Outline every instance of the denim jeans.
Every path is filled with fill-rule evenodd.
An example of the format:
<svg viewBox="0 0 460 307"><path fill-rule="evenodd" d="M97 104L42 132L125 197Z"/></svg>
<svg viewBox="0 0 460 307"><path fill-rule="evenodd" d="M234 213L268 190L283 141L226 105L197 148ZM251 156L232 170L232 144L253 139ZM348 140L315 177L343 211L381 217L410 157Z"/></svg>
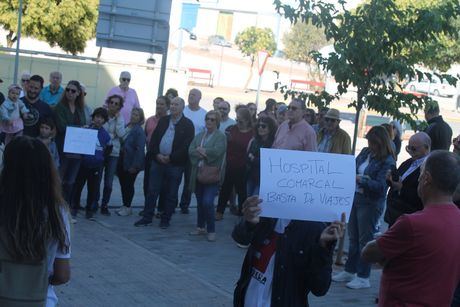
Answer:
<svg viewBox="0 0 460 307"><path fill-rule="evenodd" d="M246 184L247 190L247 197L253 196L255 195L259 195L260 187L260 185L258 184L253 180L249 178L247 180L247 186Z"/></svg>
<svg viewBox="0 0 460 307"><path fill-rule="evenodd" d="M371 264L368 263L362 260L361 255L361 251L368 242L374 239L374 234L376 225L383 211L385 199L381 198L377 200L370 199L359 193L355 193L355 197L350 215L348 228L349 240L349 252L348 259L345 265L345 271L351 273L357 273L357 276L363 278L368 278L370 275Z"/></svg>
<svg viewBox="0 0 460 307"><path fill-rule="evenodd" d="M215 184L202 184L197 181L196 184L195 194L197 199L197 227L202 228L206 227L208 233L215 233L215 219L214 200L218 192L219 187L217 183Z"/></svg>
<svg viewBox="0 0 460 307"><path fill-rule="evenodd" d="M96 202L96 198L99 192L100 186L100 174L102 171L101 167L92 168L88 168L82 165L81 165L75 182L72 194L72 199L71 208L78 209L80 202L81 193L86 182L87 185L87 194L86 209L91 210L95 209L94 206Z"/></svg>
<svg viewBox="0 0 460 307"><path fill-rule="evenodd" d="M143 186L144 198L147 199L147 195L149 183L149 179L150 175L149 171L151 163L152 162L147 159L146 158L145 170L143 180ZM158 212L164 212L166 195L167 189L166 185L162 185L161 191L159 196L158 199L158 207L157 205Z"/></svg>
<svg viewBox="0 0 460 307"><path fill-rule="evenodd" d="M105 159L104 164L104 180L103 193L101 206L107 206L110 200L111 195L112 191L114 177L116 172L117 168L118 157L114 157L110 156ZM100 197L100 194L98 194L98 201ZM102 171L101 174L102 176Z"/></svg>
<svg viewBox="0 0 460 307"><path fill-rule="evenodd" d="M156 202L162 189L163 184L165 187L166 198L164 211L161 218L165 222L169 222L178 200L178 191L184 169L184 167L171 165L172 164L160 164L152 160L149 171L149 182L144 211L144 219L152 220L154 215Z"/></svg>
<svg viewBox="0 0 460 307"><path fill-rule="evenodd" d="M64 199L69 205L71 204L74 185L80 168L81 162L81 156L77 155L69 155L63 154L61 158L60 172L62 183L62 187Z"/></svg>

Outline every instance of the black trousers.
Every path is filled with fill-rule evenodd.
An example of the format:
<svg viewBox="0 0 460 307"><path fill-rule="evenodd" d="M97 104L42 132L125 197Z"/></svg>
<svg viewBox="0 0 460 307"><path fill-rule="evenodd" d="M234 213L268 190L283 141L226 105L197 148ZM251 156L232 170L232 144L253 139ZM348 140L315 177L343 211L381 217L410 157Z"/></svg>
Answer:
<svg viewBox="0 0 460 307"><path fill-rule="evenodd" d="M124 170L122 162L119 162L117 168L117 175L119 179L121 190L123 206L130 207L132 207L131 206L135 191L134 184L139 172L133 173L131 173L126 170Z"/></svg>
<svg viewBox="0 0 460 307"><path fill-rule="evenodd" d="M238 206L240 213L242 210L242 203L246 200L247 196L246 187L246 169L231 169L227 167L223 184L220 191L218 201L217 212L224 214L226 205L229 200L232 193L233 187L235 190L238 195Z"/></svg>
<svg viewBox="0 0 460 307"><path fill-rule="evenodd" d="M81 165L79 169L72 194L71 208L78 209L80 202L81 195L84 185L87 184L87 193L86 209L90 210L94 209L97 199L99 192L101 179L100 176L100 172L102 171L102 167L90 168Z"/></svg>

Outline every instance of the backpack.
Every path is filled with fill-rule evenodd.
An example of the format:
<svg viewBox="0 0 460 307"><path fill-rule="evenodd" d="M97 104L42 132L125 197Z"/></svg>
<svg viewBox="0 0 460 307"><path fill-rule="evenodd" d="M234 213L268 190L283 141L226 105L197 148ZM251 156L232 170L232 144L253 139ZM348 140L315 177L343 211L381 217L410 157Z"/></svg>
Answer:
<svg viewBox="0 0 460 307"><path fill-rule="evenodd" d="M6 238L3 231L0 231L0 306L5 307L44 307L46 304L48 285L48 272L47 257L45 256L43 260L37 262L25 261L17 261L11 257L5 244Z"/></svg>

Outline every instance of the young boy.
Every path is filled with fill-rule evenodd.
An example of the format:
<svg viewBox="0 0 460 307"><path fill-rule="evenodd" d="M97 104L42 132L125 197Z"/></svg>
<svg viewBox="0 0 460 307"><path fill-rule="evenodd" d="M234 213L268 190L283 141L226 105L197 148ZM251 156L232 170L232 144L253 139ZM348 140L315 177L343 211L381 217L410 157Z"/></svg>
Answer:
<svg viewBox="0 0 460 307"><path fill-rule="evenodd" d="M55 130L55 125L52 119L50 118L43 118L45 119L41 120L40 127L40 134L37 138L40 140L48 147L56 168L57 170L60 166L60 163L59 156L56 144L53 139L53 137Z"/></svg>
<svg viewBox="0 0 460 307"><path fill-rule="evenodd" d="M76 179L74 193L71 204L71 208L72 218L76 216L80 202L80 198L82 190L87 181L87 190L88 190L86 206L86 212L85 217L91 219L93 215L93 206L99 192L101 178L100 173L102 169L104 161L104 151L107 146L110 145L111 140L107 131L102 127L108 119L108 113L106 109L102 108L96 108L91 116L92 120L92 123L89 128L98 130L98 141L96 145L96 150L94 155L84 155L81 163L79 172Z"/></svg>

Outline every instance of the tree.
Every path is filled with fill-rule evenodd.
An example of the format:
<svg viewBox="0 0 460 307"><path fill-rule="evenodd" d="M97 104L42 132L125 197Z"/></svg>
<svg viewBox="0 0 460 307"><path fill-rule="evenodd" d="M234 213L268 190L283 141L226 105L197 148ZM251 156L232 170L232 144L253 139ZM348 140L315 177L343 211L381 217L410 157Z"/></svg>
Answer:
<svg viewBox="0 0 460 307"><path fill-rule="evenodd" d="M303 0L294 7L275 0L274 3L277 10L292 22L310 22L315 26L323 28L327 39L333 39L335 51L324 57L316 51L313 55L315 61L333 76L338 84L338 96L347 92L349 86L355 86L357 90L357 98L348 105L356 109L355 123L358 123L361 110L366 107L383 115L388 115L415 125L416 113L431 101L429 97L418 98L413 95L401 93L402 84L406 78L421 77L422 73L415 70L415 65L424 61L429 54L420 50L424 44L439 42L440 35L455 35L455 29L450 22L452 18L457 18L460 14L460 3L456 0L445 0L429 8L416 8L410 5L403 9L396 5L394 0L372 0L362 5L352 12L348 11L343 0L339 0L340 11L332 4L318 0ZM438 76L454 84L457 79L446 75ZM355 130L353 141L353 152L356 148L357 124ZM280 89L290 95L299 94L285 89L285 85ZM311 97L303 93L300 98L307 99ZM404 109L408 109L409 113L404 113ZM418 52L412 52L417 47ZM426 74L429 79L433 76Z"/></svg>
<svg viewBox="0 0 460 307"><path fill-rule="evenodd" d="M97 19L97 0L52 0L48 1L34 0L23 0L22 34L28 36L45 41L52 46L59 45L64 51L74 54L84 51L86 44L88 40L95 37L95 30ZM0 23L7 32L7 46L11 47L17 39L17 25L19 2L18 0L12 0L8 1L0 1Z"/></svg>
<svg viewBox="0 0 460 307"><path fill-rule="evenodd" d="M235 43L243 54L244 55L249 57L251 63L250 68L250 72L249 77L245 85L246 89L252 77L252 70L256 56L259 51L267 51L271 56L276 50L276 43L273 31L268 28L259 28L252 26L238 33L235 39Z"/></svg>
<svg viewBox="0 0 460 307"><path fill-rule="evenodd" d="M321 50L319 49L329 44L322 29L318 28L310 23L306 23L298 22L293 25L290 30L283 36L284 51L288 59L293 61L306 63L309 67L310 78L317 80L323 80L322 75L318 66L314 61L311 55L311 52Z"/></svg>

